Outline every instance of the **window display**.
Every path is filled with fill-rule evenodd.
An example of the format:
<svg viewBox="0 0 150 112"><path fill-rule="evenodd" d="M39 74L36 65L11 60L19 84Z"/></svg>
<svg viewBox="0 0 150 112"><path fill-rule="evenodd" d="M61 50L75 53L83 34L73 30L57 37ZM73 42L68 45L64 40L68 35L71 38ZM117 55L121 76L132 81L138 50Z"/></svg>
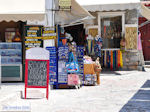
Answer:
<svg viewBox="0 0 150 112"><path fill-rule="evenodd" d="M101 23L102 23L101 26L101 35L103 39L103 48L120 48L120 42L122 30L122 23L121 16L118 16L114 17L102 18Z"/></svg>

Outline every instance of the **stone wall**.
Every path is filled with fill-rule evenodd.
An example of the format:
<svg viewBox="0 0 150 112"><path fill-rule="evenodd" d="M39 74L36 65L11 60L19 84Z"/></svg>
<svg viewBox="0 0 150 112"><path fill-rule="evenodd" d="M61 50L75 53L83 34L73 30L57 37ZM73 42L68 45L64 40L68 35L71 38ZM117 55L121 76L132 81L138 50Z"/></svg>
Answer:
<svg viewBox="0 0 150 112"><path fill-rule="evenodd" d="M142 68L144 64L143 52L141 51L124 51L126 52L122 53L123 57L123 70L142 70Z"/></svg>

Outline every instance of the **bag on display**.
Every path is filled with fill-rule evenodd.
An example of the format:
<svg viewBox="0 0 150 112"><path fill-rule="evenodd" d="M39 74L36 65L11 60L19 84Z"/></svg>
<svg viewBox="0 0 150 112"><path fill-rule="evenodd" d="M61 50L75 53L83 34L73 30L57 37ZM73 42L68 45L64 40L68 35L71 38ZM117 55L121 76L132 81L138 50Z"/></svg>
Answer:
<svg viewBox="0 0 150 112"><path fill-rule="evenodd" d="M68 74L68 85L80 85L80 80L79 75L75 74Z"/></svg>
<svg viewBox="0 0 150 112"><path fill-rule="evenodd" d="M69 60L66 64L66 67L67 73L78 73L79 71L79 66L77 61L76 61L72 52L70 52L69 56Z"/></svg>

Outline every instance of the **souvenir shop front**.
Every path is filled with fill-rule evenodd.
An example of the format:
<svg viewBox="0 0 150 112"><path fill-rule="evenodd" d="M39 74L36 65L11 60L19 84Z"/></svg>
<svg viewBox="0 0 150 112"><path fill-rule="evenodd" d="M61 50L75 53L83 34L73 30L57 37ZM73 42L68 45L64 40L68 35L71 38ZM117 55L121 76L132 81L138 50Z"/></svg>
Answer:
<svg viewBox="0 0 150 112"><path fill-rule="evenodd" d="M116 70L120 69L120 68L129 70L136 69L141 69L144 60L143 59L143 55L140 48L141 44L141 41L138 34L138 17L139 13L140 1L131 4L130 1L125 1L128 3L124 3L116 4L118 3L109 4L105 3L104 5L99 5L100 3L98 2L106 2L104 1L96 1L99 3L91 4L87 4L82 1L78 1L81 5L85 5L83 7L89 11L92 15L96 17L95 21L94 19L93 21L93 25L86 25L86 34L88 34L89 39L87 40L92 40L93 42L88 45L90 50L89 55L93 55L94 53L92 49L94 49L94 42L97 34L101 39L102 40L102 44L100 48L101 52L100 56L101 64L102 67L107 70ZM114 2L116 1L112 1L110 2Z"/></svg>
<svg viewBox="0 0 150 112"><path fill-rule="evenodd" d="M90 57L84 56L88 53L86 53L86 48L87 42L85 34L84 24L81 23L79 24L68 26L62 26L58 25L56 29L57 29L58 38L57 41L57 47L47 47L46 50L47 48L50 52L50 84L53 85L54 88L75 87L75 86L80 87L85 84L90 85L100 84L96 82L99 80L99 77L97 78L95 70L94 71L95 65L94 67L95 63Z"/></svg>

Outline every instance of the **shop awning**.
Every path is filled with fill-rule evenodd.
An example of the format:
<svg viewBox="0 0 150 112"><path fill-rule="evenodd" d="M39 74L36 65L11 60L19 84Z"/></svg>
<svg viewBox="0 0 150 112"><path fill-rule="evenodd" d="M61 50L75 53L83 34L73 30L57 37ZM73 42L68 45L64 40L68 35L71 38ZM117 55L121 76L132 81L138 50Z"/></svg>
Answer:
<svg viewBox="0 0 150 112"><path fill-rule="evenodd" d="M141 4L141 8L140 12L142 16L149 20L150 20L150 9L147 7L142 3ZM150 3L150 2L149 1L149 3Z"/></svg>
<svg viewBox="0 0 150 112"><path fill-rule="evenodd" d="M27 21L27 20L31 21L40 20L38 21L43 21L45 17L45 0L1 0L0 5L0 21L19 21L19 20L23 21Z"/></svg>
<svg viewBox="0 0 150 112"><path fill-rule="evenodd" d="M72 24L78 22L83 22L85 20L89 19L93 19L94 17L86 10L82 7L74 0L72 0L71 3L71 11L56 11L55 16L55 23L58 24L64 25L67 24Z"/></svg>
<svg viewBox="0 0 150 112"><path fill-rule="evenodd" d="M140 7L140 0L77 0L78 3L82 6L89 11L93 12L98 11L111 11L122 10L131 9L135 9Z"/></svg>

